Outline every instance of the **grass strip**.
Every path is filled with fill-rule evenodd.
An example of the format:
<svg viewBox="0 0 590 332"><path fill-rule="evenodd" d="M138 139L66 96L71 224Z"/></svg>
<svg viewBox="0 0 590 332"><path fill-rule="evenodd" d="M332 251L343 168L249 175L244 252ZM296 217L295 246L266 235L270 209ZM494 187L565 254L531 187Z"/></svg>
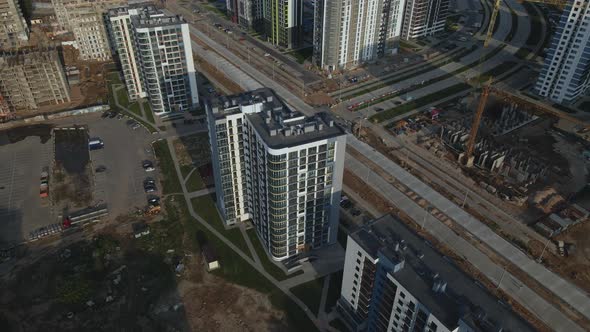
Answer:
<svg viewBox="0 0 590 332"><path fill-rule="evenodd" d="M159 140L153 144L154 151L158 161L158 165L162 176L162 186L163 194L182 193L182 189L181 184L178 178L172 157L166 140Z"/></svg>
<svg viewBox="0 0 590 332"><path fill-rule="evenodd" d="M317 279L301 284L290 289L293 294L298 297L301 301L305 303L306 305L314 315L318 314L320 307L320 303L321 297L324 281L324 277Z"/></svg>
<svg viewBox="0 0 590 332"><path fill-rule="evenodd" d="M298 271L289 275L285 274L283 270L270 261L265 250L262 245L254 229L248 229L247 233L252 243L256 253L260 260L262 265L267 272L280 282L296 275L302 274L302 271Z"/></svg>
<svg viewBox="0 0 590 332"><path fill-rule="evenodd" d="M251 256L249 248L239 228L226 229L223 224L223 222L215 205L213 200L210 195L204 195L204 196L193 198L191 201L194 211L219 232L221 233L237 247L245 253L246 255Z"/></svg>

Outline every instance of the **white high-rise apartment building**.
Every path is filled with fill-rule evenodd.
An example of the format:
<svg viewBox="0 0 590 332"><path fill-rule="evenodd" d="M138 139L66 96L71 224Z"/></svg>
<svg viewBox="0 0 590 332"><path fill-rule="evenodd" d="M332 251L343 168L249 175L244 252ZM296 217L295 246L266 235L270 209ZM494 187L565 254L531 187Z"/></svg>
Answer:
<svg viewBox="0 0 590 332"><path fill-rule="evenodd" d="M24 45L29 40L29 29L25 20L21 9L18 0L0 0L0 50L14 49Z"/></svg>
<svg viewBox="0 0 590 332"><path fill-rule="evenodd" d="M108 8L120 6L127 2L124 0L98 0L94 1L82 0L51 0L56 14L56 19L60 27L73 33L76 41L76 47L80 52L80 60L108 61L112 58L104 22L103 15Z"/></svg>
<svg viewBox="0 0 590 332"><path fill-rule="evenodd" d="M537 94L556 102L572 103L590 88L590 0L571 0L567 5L562 15L557 29L547 52L543 68L536 83L535 90Z"/></svg>
<svg viewBox="0 0 590 332"><path fill-rule="evenodd" d="M401 34L406 0L316 0L314 8L314 62L320 67L327 70L345 69L354 67L366 62L373 61L386 54L393 54L397 52L397 43Z"/></svg>
<svg viewBox="0 0 590 332"><path fill-rule="evenodd" d="M187 111L197 107L199 102L191 43L188 25L180 16L168 16L151 6L142 6L134 8L119 8L108 10L108 26L113 48L119 58L130 97L134 99L147 96L156 115L174 111Z"/></svg>
<svg viewBox="0 0 590 332"><path fill-rule="evenodd" d="M449 8L449 4L450 0L407 0L404 17L404 26L402 32L402 39L411 39L431 35L444 30Z"/></svg>
<svg viewBox="0 0 590 332"><path fill-rule="evenodd" d="M222 97L206 105L218 207L227 226L251 219L264 246L274 260L283 261L303 253L335 243L339 218L339 204L342 187L346 135L325 113L310 118L287 108L270 89L264 88L237 95Z"/></svg>
<svg viewBox="0 0 590 332"><path fill-rule="evenodd" d="M337 310L353 331L401 331L440 332L508 331L531 332L536 330L490 293L477 284L422 238L411 230L401 221L389 214L381 218L368 223L348 236L342 282L341 296L337 304Z"/></svg>

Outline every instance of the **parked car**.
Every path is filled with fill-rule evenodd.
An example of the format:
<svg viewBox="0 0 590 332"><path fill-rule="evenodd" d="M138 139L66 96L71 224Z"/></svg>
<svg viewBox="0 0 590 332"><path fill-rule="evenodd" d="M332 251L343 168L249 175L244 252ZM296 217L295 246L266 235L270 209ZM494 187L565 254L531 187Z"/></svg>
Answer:
<svg viewBox="0 0 590 332"><path fill-rule="evenodd" d="M147 160L143 162L142 166L145 171L148 172L154 171L155 169L152 162L148 160Z"/></svg>
<svg viewBox="0 0 590 332"><path fill-rule="evenodd" d="M97 173L100 173L106 171L107 168L105 167L107 166L101 165L99 166L95 169L96 174Z"/></svg>
<svg viewBox="0 0 590 332"><path fill-rule="evenodd" d="M156 187L153 185L144 185L144 191L147 193L151 193L156 191Z"/></svg>
<svg viewBox="0 0 590 332"><path fill-rule="evenodd" d="M148 185L155 186L156 183L154 179L152 178L146 178L144 181L144 186Z"/></svg>
<svg viewBox="0 0 590 332"><path fill-rule="evenodd" d="M156 196L150 196L147 201L148 203L148 205L154 206L158 206L160 202L160 197Z"/></svg>
<svg viewBox="0 0 590 332"><path fill-rule="evenodd" d="M141 127L141 124L137 123L134 124L130 127L134 130L135 130Z"/></svg>
<svg viewBox="0 0 590 332"><path fill-rule="evenodd" d="M109 113L108 117L111 118L111 119L116 117L117 115L117 113L115 112L109 112Z"/></svg>

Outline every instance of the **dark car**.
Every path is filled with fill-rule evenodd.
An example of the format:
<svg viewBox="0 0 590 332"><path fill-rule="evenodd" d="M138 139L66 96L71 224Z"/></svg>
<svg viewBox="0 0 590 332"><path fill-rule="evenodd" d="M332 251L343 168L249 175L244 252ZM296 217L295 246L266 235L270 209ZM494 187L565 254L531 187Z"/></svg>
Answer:
<svg viewBox="0 0 590 332"><path fill-rule="evenodd" d="M157 190L155 186L155 185L146 184L145 186L144 184L144 191L147 193L151 193L156 191Z"/></svg>
<svg viewBox="0 0 590 332"><path fill-rule="evenodd" d="M144 180L144 186L151 185L151 186L155 186L155 180L151 178L148 178Z"/></svg>
<svg viewBox="0 0 590 332"><path fill-rule="evenodd" d="M106 171L107 168L105 167L107 166L101 165L99 166L95 169L96 174L97 173L100 173Z"/></svg>
<svg viewBox="0 0 590 332"><path fill-rule="evenodd" d="M341 201L340 205L342 208L347 209L351 208L353 204L352 203L350 200L346 200L342 202Z"/></svg>
<svg viewBox="0 0 590 332"><path fill-rule="evenodd" d="M362 212L358 209L355 208L351 210L351 215L354 216L359 216L361 213Z"/></svg>
<svg viewBox="0 0 590 332"><path fill-rule="evenodd" d="M117 113L115 112L109 112L109 113L108 117L111 118L111 119L116 117L117 115Z"/></svg>
<svg viewBox="0 0 590 332"><path fill-rule="evenodd" d="M155 170L155 169L152 162L148 160L147 160L142 163L142 165L143 169L147 172L150 172Z"/></svg>
<svg viewBox="0 0 590 332"><path fill-rule="evenodd" d="M101 116L101 118L107 118L110 114L110 112L103 112Z"/></svg>
<svg viewBox="0 0 590 332"><path fill-rule="evenodd" d="M158 206L160 202L160 197L156 196L150 196L147 201L149 205L154 206Z"/></svg>

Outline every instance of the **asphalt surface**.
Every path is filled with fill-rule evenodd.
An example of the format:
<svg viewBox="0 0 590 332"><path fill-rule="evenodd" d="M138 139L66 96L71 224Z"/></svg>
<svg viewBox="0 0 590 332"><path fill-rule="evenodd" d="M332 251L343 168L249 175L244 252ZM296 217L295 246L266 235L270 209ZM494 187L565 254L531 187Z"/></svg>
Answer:
<svg viewBox="0 0 590 332"><path fill-rule="evenodd" d="M42 144L39 137L28 137L19 142L0 146L0 248L23 241L31 231L56 222L49 206L42 206L42 201L39 196L40 176L43 168L51 165L53 157L53 144L51 140Z"/></svg>

